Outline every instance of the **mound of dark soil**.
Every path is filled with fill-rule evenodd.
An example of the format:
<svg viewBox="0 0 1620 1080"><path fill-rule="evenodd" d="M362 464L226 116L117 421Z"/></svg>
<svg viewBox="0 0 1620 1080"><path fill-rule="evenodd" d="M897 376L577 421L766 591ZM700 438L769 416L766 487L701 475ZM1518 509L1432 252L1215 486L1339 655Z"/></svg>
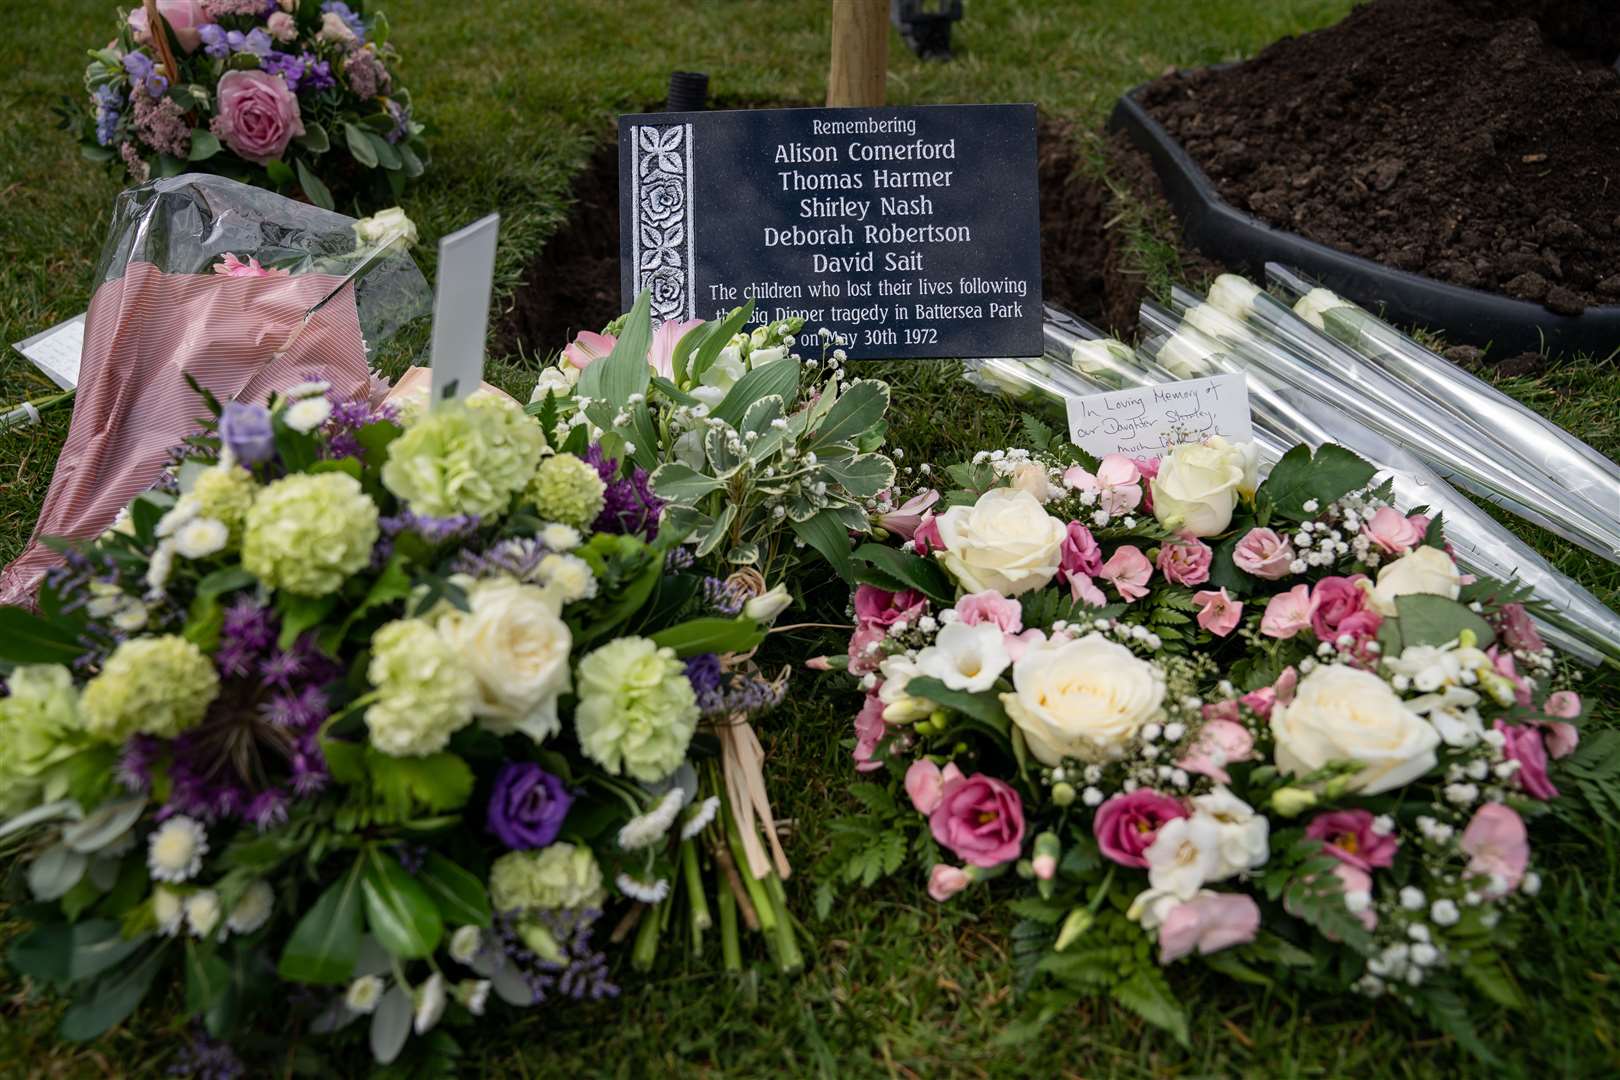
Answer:
<svg viewBox="0 0 1620 1080"><path fill-rule="evenodd" d="M1403 270L1542 303L1554 311L1573 315L1589 305L1620 303L1620 73L1612 65L1620 54L1620 5L1613 0L1376 0L1331 28L1276 43L1248 63L1166 77L1145 88L1140 99L1203 168L1226 201L1278 227Z"/></svg>

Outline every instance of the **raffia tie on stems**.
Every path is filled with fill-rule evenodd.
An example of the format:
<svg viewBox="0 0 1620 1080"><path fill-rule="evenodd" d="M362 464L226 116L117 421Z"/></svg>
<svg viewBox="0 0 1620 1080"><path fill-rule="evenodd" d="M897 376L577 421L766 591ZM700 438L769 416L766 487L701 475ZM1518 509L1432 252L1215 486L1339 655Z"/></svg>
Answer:
<svg viewBox="0 0 1620 1080"><path fill-rule="evenodd" d="M159 13L156 0L143 0L143 7L146 14L148 34L157 50L165 68L165 72L171 86L178 85L180 74L177 62L169 43L168 25Z"/></svg>

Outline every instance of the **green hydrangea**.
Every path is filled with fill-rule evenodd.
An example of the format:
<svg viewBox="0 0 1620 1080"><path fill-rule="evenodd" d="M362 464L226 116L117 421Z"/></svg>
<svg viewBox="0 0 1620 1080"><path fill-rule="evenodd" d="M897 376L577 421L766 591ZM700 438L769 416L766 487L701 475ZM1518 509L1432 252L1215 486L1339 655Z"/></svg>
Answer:
<svg viewBox="0 0 1620 1080"><path fill-rule="evenodd" d="M368 676L379 696L364 714L373 748L392 756L424 756L444 749L453 733L471 722L479 690L475 677L429 624L419 619L390 621L373 633Z"/></svg>
<svg viewBox="0 0 1620 1080"><path fill-rule="evenodd" d="M267 585L303 596L320 597L338 590L349 576L367 567L379 533L377 508L356 479L345 473L292 474L267 486L257 495L246 517L242 541L242 565Z"/></svg>
<svg viewBox="0 0 1620 1080"><path fill-rule="evenodd" d="M78 713L78 697L69 670L59 665L29 665L16 668L8 677L9 695L0 699L0 818L8 817L38 802L50 769L83 748L83 732Z"/></svg>
<svg viewBox="0 0 1620 1080"><path fill-rule="evenodd" d="M540 850L512 851L498 858L491 866L489 888L492 905L499 912L598 907L604 898L602 873L591 849L558 841Z"/></svg>
<svg viewBox="0 0 1620 1080"><path fill-rule="evenodd" d="M505 511L514 496L525 489L533 476L547 443L538 423L508 398L481 395L462 402L447 403L421 416L390 446L388 459L380 472L384 486L418 513L439 516L476 515L487 519Z"/></svg>
<svg viewBox="0 0 1620 1080"><path fill-rule="evenodd" d="M209 468L198 476L191 490L185 497L197 506L197 516L220 521L230 531L232 543L240 541L248 513L254 501L257 488L252 476L246 469L234 465Z"/></svg>
<svg viewBox="0 0 1620 1080"><path fill-rule="evenodd" d="M219 692L219 678L210 659L193 643L175 635L129 639L118 646L97 676L86 685L79 704L86 731L108 742L122 742L137 733L172 738L200 722Z"/></svg>
<svg viewBox="0 0 1620 1080"><path fill-rule="evenodd" d="M527 494L542 519L584 529L595 520L604 507L606 486L595 468L575 455L560 453L542 461L529 484Z"/></svg>
<svg viewBox="0 0 1620 1080"><path fill-rule="evenodd" d="M585 656L578 666L576 723L578 739L585 754L614 774L623 772L640 781L654 783L667 776L682 764L700 714L694 691L673 651L640 637L619 638Z"/></svg>

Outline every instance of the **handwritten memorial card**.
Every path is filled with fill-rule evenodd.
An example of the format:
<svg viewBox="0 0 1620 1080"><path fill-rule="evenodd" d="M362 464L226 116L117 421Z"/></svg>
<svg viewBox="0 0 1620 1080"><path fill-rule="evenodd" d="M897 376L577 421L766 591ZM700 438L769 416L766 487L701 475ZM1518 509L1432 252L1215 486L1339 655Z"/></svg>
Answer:
<svg viewBox="0 0 1620 1080"><path fill-rule="evenodd" d="M1071 442L1097 457L1116 452L1134 457L1162 455L1168 448L1182 443L1199 442L1218 434L1232 441L1248 441L1253 437L1245 375L1225 374L1211 377L1068 398L1067 405Z"/></svg>

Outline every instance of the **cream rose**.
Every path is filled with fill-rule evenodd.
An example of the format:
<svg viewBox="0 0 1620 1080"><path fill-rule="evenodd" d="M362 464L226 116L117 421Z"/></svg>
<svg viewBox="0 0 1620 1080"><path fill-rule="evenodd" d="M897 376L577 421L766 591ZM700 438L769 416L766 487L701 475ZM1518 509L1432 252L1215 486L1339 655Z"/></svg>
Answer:
<svg viewBox="0 0 1620 1080"><path fill-rule="evenodd" d="M1128 742L1159 712L1166 690L1160 670L1133 655L1128 649L1095 633L1075 640L1042 642L1029 646L1012 668L1014 692L1000 695L1009 716L1021 730L1032 754L1046 765L1055 765L1065 758L1099 761L1122 758Z"/></svg>
<svg viewBox="0 0 1620 1080"><path fill-rule="evenodd" d="M382 210L370 217L357 220L352 226L359 243L366 245L381 245L399 238L407 248L418 242L418 231L414 222L398 206Z"/></svg>
<svg viewBox="0 0 1620 1080"><path fill-rule="evenodd" d="M1011 485L1014 489L1027 492L1043 505L1052 500L1053 490L1045 466L1036 461L1026 461L1017 466L1011 475Z"/></svg>
<svg viewBox="0 0 1620 1080"><path fill-rule="evenodd" d="M1229 526L1241 489L1253 487L1254 459L1249 447L1232 444L1217 435L1203 443L1176 446L1162 461L1157 476L1151 481L1155 517L1170 530L1189 532L1194 536L1203 537L1219 534Z"/></svg>
<svg viewBox="0 0 1620 1080"><path fill-rule="evenodd" d="M522 732L538 743L560 731L556 707L558 695L570 689L571 634L544 589L505 578L478 582L468 590L470 611L448 610L437 619L436 630L456 652L478 683L480 699L474 710L483 727L499 735Z"/></svg>
<svg viewBox="0 0 1620 1080"><path fill-rule="evenodd" d="M1376 586L1368 592L1369 604L1382 615L1392 616L1397 613L1396 598L1404 595L1421 594L1439 595L1455 600L1460 594L1461 582L1458 570L1450 556L1442 549L1421 545L1398 559L1383 566L1379 571Z"/></svg>
<svg viewBox="0 0 1620 1080"><path fill-rule="evenodd" d="M1036 498L1026 491L998 487L987 492L972 506L955 506L935 519L945 549L937 555L967 593L993 590L1010 596L1045 587L1056 575L1060 561L1060 550L1068 532L1065 523L1047 513Z"/></svg>
<svg viewBox="0 0 1620 1080"><path fill-rule="evenodd" d="M1352 782L1355 789L1369 795L1391 790L1416 780L1436 765L1437 732L1429 723L1406 706L1379 676L1343 665L1320 666L1299 682L1293 702L1274 707L1269 721L1275 742L1275 764L1281 772L1295 776L1308 775L1332 761L1351 761L1363 766Z"/></svg>
<svg viewBox="0 0 1620 1080"><path fill-rule="evenodd" d="M1255 301L1261 291L1258 287L1243 277L1235 274L1222 274L1211 284L1207 302L1235 319L1241 320L1246 319L1253 309Z"/></svg>

